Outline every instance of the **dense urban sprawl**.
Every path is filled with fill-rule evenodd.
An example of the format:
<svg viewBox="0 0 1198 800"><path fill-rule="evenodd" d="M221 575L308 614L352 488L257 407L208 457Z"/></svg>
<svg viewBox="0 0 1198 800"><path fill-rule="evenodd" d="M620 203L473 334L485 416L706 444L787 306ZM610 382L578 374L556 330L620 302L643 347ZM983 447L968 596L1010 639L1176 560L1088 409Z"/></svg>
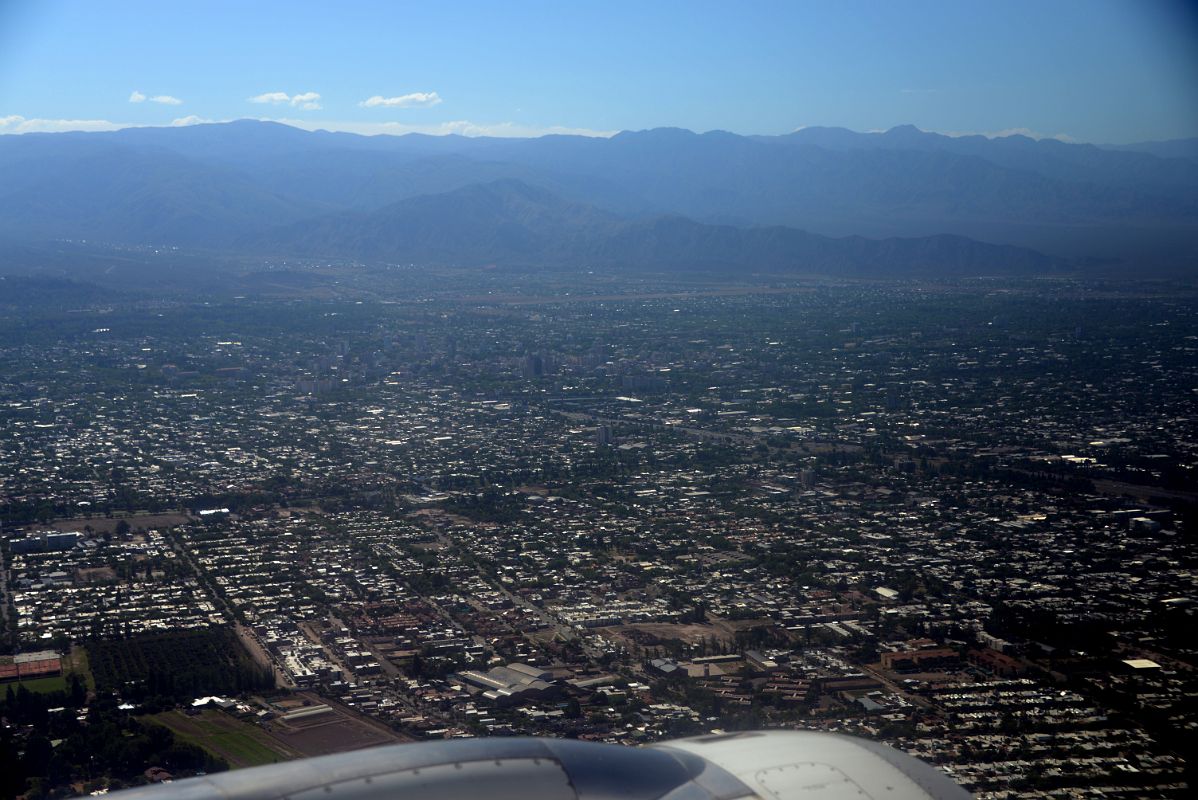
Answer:
<svg viewBox="0 0 1198 800"><path fill-rule="evenodd" d="M5 318L0 343L0 581L10 656L0 660L0 679L20 682L20 664L61 675L95 644L228 626L258 665L274 672L276 689L218 698L224 711L283 742L286 731L368 717L378 739L522 734L566 736L631 744L716 730L799 726L878 738L940 766L979 797L1187 797L1193 768L1186 748L1198 729L1195 617L1198 594L1198 302L1171 287L1040 280L949 284L805 284L756 293L671 290L574 298L528 288L494 300L432 295L393 301L312 298L91 306ZM133 715L154 693L129 686L112 688Z"/></svg>

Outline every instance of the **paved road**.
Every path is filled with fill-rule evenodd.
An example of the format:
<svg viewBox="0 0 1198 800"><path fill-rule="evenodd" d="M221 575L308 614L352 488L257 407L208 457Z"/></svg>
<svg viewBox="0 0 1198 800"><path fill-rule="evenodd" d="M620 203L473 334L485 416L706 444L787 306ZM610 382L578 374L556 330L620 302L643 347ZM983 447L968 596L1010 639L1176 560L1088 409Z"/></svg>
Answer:
<svg viewBox="0 0 1198 800"><path fill-rule="evenodd" d="M1143 499L1148 499L1152 497L1161 497L1193 503L1198 501L1198 492L1145 485L1106 479L1095 479L1093 483L1096 491L1106 494L1128 495Z"/></svg>
<svg viewBox="0 0 1198 800"><path fill-rule="evenodd" d="M909 702L917 706L925 709L929 709L934 707L932 703L926 699L910 693L903 687L892 680L881 671L868 665L859 665L863 672L882 683L886 688L902 697Z"/></svg>
<svg viewBox="0 0 1198 800"><path fill-rule="evenodd" d="M488 581L486 582L513 602L513 604L526 610L535 615L565 641L577 640L587 656L597 658L603 654L587 642L585 638L580 637L576 630L569 626L564 624L548 611L512 593L501 584Z"/></svg>
<svg viewBox="0 0 1198 800"><path fill-rule="evenodd" d="M623 417L605 417L589 412L574 412L555 409L551 409L551 412L579 422L586 422L593 425L602 424L615 424L630 425L667 430L702 440L730 440L745 444L765 444L775 450L787 449L776 447L768 442L776 434L711 430L686 426L670 425L659 419L630 419ZM854 453L862 451L863 447L856 444L842 442L803 441L789 443L788 449L807 453L819 453L831 451Z"/></svg>
<svg viewBox="0 0 1198 800"><path fill-rule="evenodd" d="M235 630L242 643L259 664L272 666L275 674L276 686L294 688L294 682L253 631L239 623L235 623ZM204 587L227 619L237 619L227 603L211 586L187 550L177 539L173 533L167 533L167 537L173 549L192 571L198 583Z"/></svg>
<svg viewBox="0 0 1198 800"><path fill-rule="evenodd" d="M298 622L299 628L310 642L320 648L328 660L340 669L345 681L357 683L357 675L336 653L333 648L325 644L321 638L321 633L317 628L317 624L309 621ZM330 614L330 621L341 627L345 627L334 617Z"/></svg>
<svg viewBox="0 0 1198 800"><path fill-rule="evenodd" d="M8 585L8 576L7 567L3 552L0 552L0 632L4 631L4 623L7 619L8 615L9 602Z"/></svg>
<svg viewBox="0 0 1198 800"><path fill-rule="evenodd" d="M254 632L240 623L235 623L235 630L242 643L260 665L269 667L273 670L277 687L295 688L295 684L287 673L270 653L268 649Z"/></svg>
<svg viewBox="0 0 1198 800"><path fill-rule="evenodd" d="M480 574L485 583L505 596L515 605L524 609L535 615L565 641L578 639L588 657L598 657L601 653L581 639L573 628L564 624L549 612L510 592L505 586ZM436 533L439 544L448 549L459 548L458 542L439 529ZM436 606L439 611L452 621L456 622L449 613ZM480 612L491 613L486 608L478 608ZM430 598L424 598L431 605L436 605ZM526 634L525 630L516 632Z"/></svg>

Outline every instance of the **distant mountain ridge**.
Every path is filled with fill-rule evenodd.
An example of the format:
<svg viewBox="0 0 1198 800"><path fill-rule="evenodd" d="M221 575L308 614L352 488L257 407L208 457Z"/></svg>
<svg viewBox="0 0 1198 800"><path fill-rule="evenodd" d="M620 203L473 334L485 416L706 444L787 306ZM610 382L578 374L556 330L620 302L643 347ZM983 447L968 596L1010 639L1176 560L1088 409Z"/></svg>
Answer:
<svg viewBox="0 0 1198 800"><path fill-rule="evenodd" d="M1160 158L1183 158L1198 162L1198 137L1159 141L1150 141L1119 145L1100 145L1103 149L1144 153L1156 156Z"/></svg>
<svg viewBox="0 0 1198 800"><path fill-rule="evenodd" d="M780 226L748 228L704 224L679 216L628 219L565 199L512 178L485 184L473 185L442 194L408 199L372 212L335 215L283 228L256 245L263 250L386 261L437 261L471 265L497 264L586 268L712 270L731 269L764 272L816 272L846 275L1006 275L1044 272L1062 266L1062 261L1023 248L990 245L955 236L876 240L854 237L835 239Z"/></svg>
<svg viewBox="0 0 1198 800"><path fill-rule="evenodd" d="M811 128L771 137L665 129L620 133L608 139L568 136L510 139L307 132L276 123L245 121L176 128L137 128L105 133L32 134L0 137L0 235L13 240L88 239L125 244L159 244L225 250L294 237L287 250L322 249L337 241L356 252L452 253L466 241L491 242L503 252L618 252L667 254L663 246L631 245L632 232L663 243L663 219L680 217L721 231L695 228L693 235L740 243L765 257L765 229L780 228L824 236L900 240L955 236L1043 251L1059 259L1121 259L1136 268L1198 264L1198 160L1023 137L941 136L907 126L866 134L833 128ZM459 213L445 204L481 197L454 191L509 180L544 190L556 198L537 214L577 212L568 222L543 217L528 225L472 213L459 215L485 227L476 231L437 217ZM791 234L774 233L773 240L800 246Z"/></svg>

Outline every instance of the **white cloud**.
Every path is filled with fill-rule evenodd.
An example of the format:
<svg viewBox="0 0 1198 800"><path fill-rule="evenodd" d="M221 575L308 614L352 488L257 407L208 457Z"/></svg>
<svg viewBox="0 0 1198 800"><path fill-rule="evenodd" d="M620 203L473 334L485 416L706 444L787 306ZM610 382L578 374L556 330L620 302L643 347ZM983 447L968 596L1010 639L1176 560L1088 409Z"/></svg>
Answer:
<svg viewBox="0 0 1198 800"><path fill-rule="evenodd" d="M307 92L290 95L284 92L270 92L249 98L249 102L276 105L288 104L302 110L318 110L322 108L319 102L321 95L315 92Z"/></svg>
<svg viewBox="0 0 1198 800"><path fill-rule="evenodd" d="M298 107L304 110L318 110L322 108L319 102L321 97L319 93L313 92L307 92L291 96L290 101L291 105Z"/></svg>
<svg viewBox="0 0 1198 800"><path fill-rule="evenodd" d="M1053 139L1067 143L1074 143L1081 141L1065 133L1059 133L1051 135L1042 133L1025 127L1020 127L993 131L934 130L918 128L921 132L938 134L954 138L969 136L982 136L993 139L1019 135L1038 140L1047 139ZM887 128L874 128L861 131L859 133L874 134L882 134L888 132ZM812 126L803 125L795 128L794 133ZM932 93L938 90L925 90ZM905 93L909 90L901 90Z"/></svg>
<svg viewBox="0 0 1198 800"><path fill-rule="evenodd" d="M40 132L93 131L110 131L133 126L129 124L116 123L106 120L83 120L28 118L18 115L0 116L0 134L16 134Z"/></svg>
<svg viewBox="0 0 1198 800"><path fill-rule="evenodd" d="M1065 133L1049 134L1042 133L1025 127L1018 127L992 131L940 131L944 136L957 137L980 135L989 138L1002 138L1019 135L1038 140L1051 139L1069 143L1075 143L1079 140Z"/></svg>
<svg viewBox="0 0 1198 800"><path fill-rule="evenodd" d="M248 101L253 103L272 104L280 104L289 102L290 96L283 92L268 92L249 98Z"/></svg>
<svg viewBox="0 0 1198 800"><path fill-rule="evenodd" d="M401 135L409 133L419 133L431 135L445 135L454 134L471 137L533 138L548 135L572 135L607 138L619 132L612 129L608 131L560 126L532 126L514 122L478 123L466 120L447 121L439 123L411 124L400 122L322 121L288 118L264 119L308 130L324 130L354 133L365 135Z"/></svg>
<svg viewBox="0 0 1198 800"><path fill-rule="evenodd" d="M400 135L408 133L422 133L432 135L448 135L531 138L552 134L600 137L609 137L618 132L559 126L534 126L513 122L483 123L461 120L415 125L398 122L322 121L294 118L261 118L265 121L278 122L302 129L340 131L365 135ZM135 127L147 127L142 123L116 122L105 120L89 120L26 118L20 115L0 116L0 135L40 132L89 131L109 131ZM171 121L169 125L175 127L229 121L203 118L196 115L189 115Z"/></svg>
<svg viewBox="0 0 1198 800"><path fill-rule="evenodd" d="M362 107L368 108L381 107L395 108L428 107L434 106L443 102L441 97L435 92L416 92L398 96L386 98L379 95L373 96L358 104Z"/></svg>
<svg viewBox="0 0 1198 800"><path fill-rule="evenodd" d="M138 90L134 90L129 97L128 102L133 103L142 103L148 100L151 102L168 105L180 105L184 102L176 97L169 95L160 95L148 97Z"/></svg>

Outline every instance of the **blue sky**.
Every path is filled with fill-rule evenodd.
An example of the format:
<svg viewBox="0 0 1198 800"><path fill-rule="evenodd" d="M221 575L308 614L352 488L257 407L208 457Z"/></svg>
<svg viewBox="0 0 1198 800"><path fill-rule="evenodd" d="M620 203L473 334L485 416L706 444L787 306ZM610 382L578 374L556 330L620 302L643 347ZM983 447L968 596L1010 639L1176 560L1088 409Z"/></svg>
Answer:
<svg viewBox="0 0 1198 800"><path fill-rule="evenodd" d="M1198 136L1198 5L1184 0L995 0L758 1L584 0L467 2L278 2L206 0L0 0L0 132L105 128L255 117L286 120L303 127L358 131L533 135L555 131L602 132L667 126L775 135L814 124L873 131L904 123L948 133L1020 131L1101 143Z"/></svg>

